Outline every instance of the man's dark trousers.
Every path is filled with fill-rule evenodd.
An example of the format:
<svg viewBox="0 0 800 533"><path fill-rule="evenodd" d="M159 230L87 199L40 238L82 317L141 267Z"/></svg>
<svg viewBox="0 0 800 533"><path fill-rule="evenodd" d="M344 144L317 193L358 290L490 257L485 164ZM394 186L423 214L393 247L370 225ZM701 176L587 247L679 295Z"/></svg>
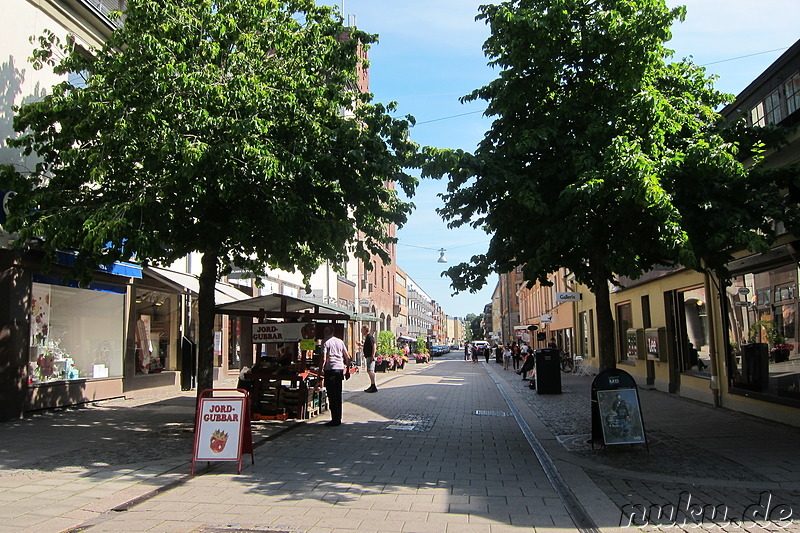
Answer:
<svg viewBox="0 0 800 533"><path fill-rule="evenodd" d="M326 370L324 374L325 382L325 386L328 398L329 408L331 412L331 420L334 422L341 422L342 418L342 397L343 375L343 370Z"/></svg>

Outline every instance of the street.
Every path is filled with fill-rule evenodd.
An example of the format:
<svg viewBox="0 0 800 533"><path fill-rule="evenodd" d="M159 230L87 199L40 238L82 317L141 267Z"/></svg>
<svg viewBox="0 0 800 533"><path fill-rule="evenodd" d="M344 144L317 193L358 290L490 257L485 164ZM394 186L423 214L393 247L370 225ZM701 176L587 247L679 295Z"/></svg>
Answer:
<svg viewBox="0 0 800 533"><path fill-rule="evenodd" d="M639 389L648 445L594 446L587 442L591 432L589 393L593 377L562 374L562 394L537 394L516 374L494 362L475 364L463 361L463 353L452 352L427 364L410 364L403 370L378 374L378 394L364 394L369 379L363 371L346 382L343 426L326 428L327 413L309 421L261 422L254 423L255 465L246 455L239 475L235 463L200 464L198 475L190 476L194 395L188 394L140 401L114 400L83 408L43 413L30 418L0 425L0 517L3 531L71 532L132 531L188 532L239 531L329 532L350 530L383 532L628 531L637 526L648 531L800 531L794 511L800 503L800 463L795 459L800 430L659 392Z"/></svg>

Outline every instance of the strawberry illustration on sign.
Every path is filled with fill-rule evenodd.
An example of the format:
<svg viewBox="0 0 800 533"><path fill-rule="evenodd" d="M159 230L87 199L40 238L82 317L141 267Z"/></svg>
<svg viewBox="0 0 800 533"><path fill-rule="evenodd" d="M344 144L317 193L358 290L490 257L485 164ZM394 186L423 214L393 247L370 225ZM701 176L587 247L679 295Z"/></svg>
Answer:
<svg viewBox="0 0 800 533"><path fill-rule="evenodd" d="M215 453L219 453L223 451L227 442L228 438L228 434L218 429L213 432L210 441L210 449Z"/></svg>

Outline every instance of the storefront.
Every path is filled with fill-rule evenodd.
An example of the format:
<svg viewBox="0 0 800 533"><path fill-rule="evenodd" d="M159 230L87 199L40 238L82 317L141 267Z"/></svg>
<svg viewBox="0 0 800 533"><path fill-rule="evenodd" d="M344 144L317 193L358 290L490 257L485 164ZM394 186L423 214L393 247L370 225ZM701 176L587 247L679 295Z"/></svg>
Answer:
<svg viewBox="0 0 800 533"><path fill-rule="evenodd" d="M122 396L125 390L126 369L131 296L135 291L134 286L142 277L142 268L134 264L117 262L94 273L92 283L82 287L70 277L74 254L59 253L56 264L45 273L37 261L7 251L3 253L5 279L14 281L3 284L3 292L18 319L18 328L3 346L3 357L7 363L21 362L19 373L22 383L18 384L4 380L0 395L11 403L2 411L10 417L40 409L57 407Z"/></svg>
<svg viewBox="0 0 800 533"><path fill-rule="evenodd" d="M59 254L58 262L45 272L39 259L32 254L21 255L11 250L0 250L0 296L7 305L0 307L0 323L4 324L0 338L0 420L17 418L32 411L78 404L117 397L133 397L192 388L196 353L193 349L197 322L197 276L159 268L119 262L95 272L91 283L83 288L71 277L72 254ZM227 284L217 283L217 303L227 303L246 298L247 294ZM223 364L222 355L227 355L227 329L220 316L215 329L219 355L217 365Z"/></svg>
<svg viewBox="0 0 800 533"><path fill-rule="evenodd" d="M731 394L800 408L800 355L798 351L797 327L798 303L798 265L793 242L774 249L769 253L747 257L731 263L732 285L723 293L726 306L725 325L727 336L725 360Z"/></svg>

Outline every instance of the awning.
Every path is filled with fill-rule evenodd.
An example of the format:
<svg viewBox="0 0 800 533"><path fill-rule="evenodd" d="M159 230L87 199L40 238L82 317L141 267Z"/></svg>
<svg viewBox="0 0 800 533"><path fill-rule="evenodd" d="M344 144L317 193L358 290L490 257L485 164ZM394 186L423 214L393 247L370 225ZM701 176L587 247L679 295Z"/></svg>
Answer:
<svg viewBox="0 0 800 533"><path fill-rule="evenodd" d="M353 320L356 320L364 322L381 322L381 319L378 317L373 315L361 313L354 313L350 316L352 316Z"/></svg>
<svg viewBox="0 0 800 533"><path fill-rule="evenodd" d="M185 289L196 295L199 295L199 278L194 275L170 270L159 267L151 266L145 267L145 272L160 281L181 291ZM229 284L218 282L215 285L215 303L220 304L225 304L251 298L251 296Z"/></svg>
<svg viewBox="0 0 800 533"><path fill-rule="evenodd" d="M400 335L399 340L413 342L411 341L416 342L417 339L415 338L410 337L406 336L401 336Z"/></svg>
<svg viewBox="0 0 800 533"><path fill-rule="evenodd" d="M329 304L324 304L318 301L275 293L270 295L264 295L234 302L226 303L216 306L216 313L237 316L249 316L257 318L293 318L305 320L358 320L356 312L348 309Z"/></svg>

